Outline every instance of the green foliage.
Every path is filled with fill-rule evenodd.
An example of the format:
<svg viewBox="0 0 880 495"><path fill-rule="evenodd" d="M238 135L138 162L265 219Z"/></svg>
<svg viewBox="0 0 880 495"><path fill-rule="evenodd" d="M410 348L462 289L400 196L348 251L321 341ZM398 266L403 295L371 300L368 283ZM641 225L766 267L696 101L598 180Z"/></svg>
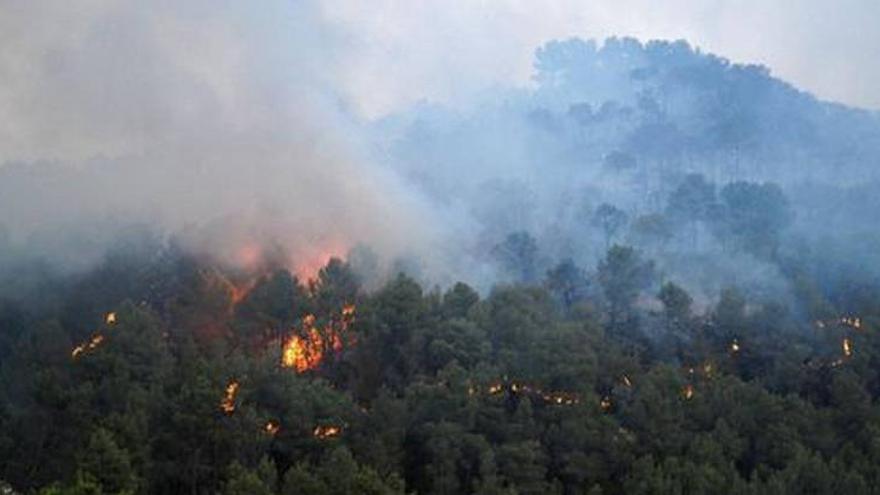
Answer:
<svg viewBox="0 0 880 495"><path fill-rule="evenodd" d="M716 227L720 237L735 247L766 257L775 256L782 231L792 223L794 217L788 201L779 186L771 183L759 184L744 182L735 182L725 186L721 191L722 207Z"/></svg>
<svg viewBox="0 0 880 495"><path fill-rule="evenodd" d="M53 494L150 493L344 494L463 493L497 494L640 493L870 493L880 482L880 418L876 404L880 350L875 305L860 306L859 328L839 319L804 321L785 305L733 287L722 290L710 308L702 310L682 287L668 281L655 293L664 311L650 305L654 267L632 248L614 246L591 274L568 261L551 270L545 285L498 286L485 299L465 284L426 293L415 280L401 274L373 293L359 292L347 266L335 261L307 291L284 270L264 276L235 307L224 290L226 277L215 269L187 267L183 286L141 305L120 300L73 323L50 310L38 315L14 304L0 305L0 319L13 329L4 342L10 358L0 361L0 473L18 492ZM329 321L344 301L357 303L352 340L328 365L301 373L281 366L278 336L305 310ZM578 305L595 297L584 288L595 281L608 303L596 315L579 312ZM104 339L73 358L71 347L100 333ZM230 411L221 408L231 382L238 383ZM112 308L117 322L107 324L101 315ZM840 339L849 338L852 354L844 356ZM217 292L220 315L208 314ZM823 298L824 311L833 313L832 298ZM265 326L270 330L247 334L239 330ZM209 338L204 322L217 326ZM799 290L807 302L817 294Z"/></svg>
<svg viewBox="0 0 880 495"><path fill-rule="evenodd" d="M606 258L599 263L597 278L600 285L609 304L609 315L611 328L616 330L619 325L629 322L633 315L633 305L641 290L647 288L654 278L654 267L652 262L642 260L638 252L630 247L616 245L607 251Z"/></svg>
<svg viewBox="0 0 880 495"><path fill-rule="evenodd" d="M514 282L523 283L534 283L538 276L538 248L535 239L527 232L515 232L510 234L492 250L492 254L505 274Z"/></svg>

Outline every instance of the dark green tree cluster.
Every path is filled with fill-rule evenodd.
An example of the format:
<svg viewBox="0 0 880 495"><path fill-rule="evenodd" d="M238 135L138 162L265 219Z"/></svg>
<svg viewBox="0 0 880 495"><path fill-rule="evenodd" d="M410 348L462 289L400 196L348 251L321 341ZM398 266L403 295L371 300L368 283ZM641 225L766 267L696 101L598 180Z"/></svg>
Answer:
<svg viewBox="0 0 880 495"><path fill-rule="evenodd" d="M136 262L113 256L91 273L47 281L43 300L9 299L0 304L0 488L25 493L62 494L218 493L225 494L424 494L876 493L880 482L880 327L880 309L875 303L835 305L844 290L816 289L807 270L788 269L801 300L785 304L728 288L706 309L696 312L695 297L674 281L661 281L653 262L631 247L613 246L593 270L564 261L532 283L499 286L483 297L462 282L445 291L427 290L403 273L373 292L364 292L349 264L334 259L307 285L282 268L254 276L222 270L169 248ZM320 364L302 372L282 365L282 348L307 315L314 315L315 328L333 328L349 303L357 308L338 348L327 342ZM774 204L772 189L736 188L724 200L733 223L752 208L738 209L740 194L758 194ZM503 253L528 264L535 253L523 236L513 236ZM878 296L880 286L861 288Z"/></svg>

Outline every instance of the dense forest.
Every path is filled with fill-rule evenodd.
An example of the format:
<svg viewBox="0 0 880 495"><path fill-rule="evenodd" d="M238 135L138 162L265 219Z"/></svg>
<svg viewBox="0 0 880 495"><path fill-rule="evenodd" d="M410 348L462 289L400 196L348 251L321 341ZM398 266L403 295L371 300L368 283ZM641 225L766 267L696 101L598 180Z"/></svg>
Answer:
<svg viewBox="0 0 880 495"><path fill-rule="evenodd" d="M334 258L307 282L265 259L255 271L233 270L187 254L172 244L146 240L112 251L98 267L84 274L59 276L35 264L17 272L36 291L28 297L6 297L0 306L0 454L5 490L48 494L137 493L312 494L335 493L871 493L880 483L880 415L875 400L880 391L879 285L821 284L810 273L810 257L787 257L774 250L772 220L767 230L754 232L733 224L714 230L730 235L730 252L747 248L773 259L796 289L791 305L726 287L713 307L695 313L689 292L661 274L643 252L613 244L596 267L582 267L566 259L544 274L534 272L535 242L525 233L512 234L492 252L530 281L498 285L484 297L462 282L446 290L425 288L403 273L371 292L362 291L358 269ZM738 209L738 197L753 194L770 204L784 199L775 187L738 183L721 190L728 223L758 212ZM782 215L762 206L759 215ZM683 196L670 198L673 209Z"/></svg>
<svg viewBox="0 0 880 495"><path fill-rule="evenodd" d="M548 43L536 53L534 88L499 90L461 110L426 104L365 125L340 126L360 138L366 155L397 181L370 181L317 144L314 155L245 133L192 152L210 138L159 142L172 151L84 161L71 168L50 161L0 166L0 494L503 494L880 494L880 225L877 195L880 124L877 114L820 101L770 76L765 67L737 65L680 43L611 39L602 44L578 40ZM385 200L415 216L420 230L397 226ZM327 168L288 170L278 163L326 159ZM304 259L310 245L335 256ZM293 223L262 224L292 211ZM397 204L391 190L419 200ZM199 165L179 174L180 160Z"/></svg>

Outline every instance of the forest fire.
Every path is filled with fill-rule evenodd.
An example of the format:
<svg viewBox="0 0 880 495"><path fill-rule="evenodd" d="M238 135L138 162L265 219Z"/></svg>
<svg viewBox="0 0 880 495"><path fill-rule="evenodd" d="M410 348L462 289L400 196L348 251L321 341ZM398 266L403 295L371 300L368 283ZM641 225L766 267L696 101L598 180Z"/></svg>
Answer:
<svg viewBox="0 0 880 495"><path fill-rule="evenodd" d="M693 398L694 394L694 388L692 384L686 384L682 389L682 396L685 400L689 400Z"/></svg>
<svg viewBox="0 0 880 495"><path fill-rule="evenodd" d="M861 329L862 323L860 317L840 317L840 323L858 330Z"/></svg>
<svg viewBox="0 0 880 495"><path fill-rule="evenodd" d="M741 348L739 343L737 339L733 339L731 343L729 348L731 353L737 353L739 352Z"/></svg>
<svg viewBox="0 0 880 495"><path fill-rule="evenodd" d="M282 344L281 367L294 368L296 372L301 373L318 368L328 349L338 353L344 348L345 333L354 319L356 307L347 303L343 308L339 317L330 321L322 330L317 327L315 316L310 314L303 317L300 330L294 329L292 334Z"/></svg>
<svg viewBox="0 0 880 495"><path fill-rule="evenodd" d="M105 341L105 337L101 332L97 332L86 342L78 345L73 348L71 352L71 357L75 359L87 351L92 351L101 345ZM115 325L117 321L117 317L115 312L110 312L105 315L104 319L105 325Z"/></svg>
<svg viewBox="0 0 880 495"><path fill-rule="evenodd" d="M318 439L326 439L338 436L342 431L341 427L335 426L322 426L320 425L315 427L313 431L313 436Z"/></svg>
<svg viewBox="0 0 880 495"><path fill-rule="evenodd" d="M511 382L509 383L496 383L490 384L487 390L487 394L491 396L502 394L506 391L515 395L530 395L535 398L539 398L548 404L555 405L574 405L580 402L579 398L574 392L560 391L554 391L546 392L539 388L520 383Z"/></svg>
<svg viewBox="0 0 880 495"><path fill-rule="evenodd" d="M220 403L220 408L225 414L230 415L236 410L236 398L239 388L239 383L234 380L228 383L226 387L224 396Z"/></svg>
<svg viewBox="0 0 880 495"><path fill-rule="evenodd" d="M96 349L104 340L104 336L99 333L93 336L88 342L75 346L70 355L74 358L76 358L80 355L86 351L90 351Z"/></svg>
<svg viewBox="0 0 880 495"><path fill-rule="evenodd" d="M264 426L264 432L271 436L275 436L279 432L280 428L280 424L276 421L272 420L268 420Z"/></svg>
<svg viewBox="0 0 880 495"><path fill-rule="evenodd" d="M239 285L231 284L230 282L230 289L231 299L233 306L240 304L257 284L258 278L255 278Z"/></svg>
<svg viewBox="0 0 880 495"><path fill-rule="evenodd" d="M852 341L848 338L844 338L842 341L842 349L845 357L851 357L853 350Z"/></svg>

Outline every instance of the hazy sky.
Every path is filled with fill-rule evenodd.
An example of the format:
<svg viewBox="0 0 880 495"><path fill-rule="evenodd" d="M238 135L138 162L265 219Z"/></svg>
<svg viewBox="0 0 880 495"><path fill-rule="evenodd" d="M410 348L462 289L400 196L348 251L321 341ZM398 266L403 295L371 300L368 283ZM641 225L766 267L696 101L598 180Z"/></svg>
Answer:
<svg viewBox="0 0 880 495"><path fill-rule="evenodd" d="M349 39L341 82L363 112L373 116L405 102L424 98L441 100L465 94L493 83L528 82L533 49L546 40L574 36L602 38L614 35L631 35L644 40L654 38L685 39L704 49L735 61L767 64L776 75L823 98L876 109L880 107L880 1L874 0L497 0L377 0L366 2L355 0L326 0L320 4L322 16Z"/></svg>
<svg viewBox="0 0 880 495"><path fill-rule="evenodd" d="M366 117L379 116L419 100L454 101L494 85L528 84L534 49L545 41L574 36L601 38L614 35L632 35L644 40L654 38L683 39L734 61L766 63L773 73L823 98L876 109L880 106L880 1L874 0L432 0L274 0L256 3L227 0L156 1L148 3L130 0L0 0L0 152L0 160L69 159L143 152L168 139L189 138L205 124L222 126L222 130L272 128L319 100L340 103Z"/></svg>
<svg viewBox="0 0 880 495"><path fill-rule="evenodd" d="M40 231L55 232L106 217L157 220L171 232L194 224L222 225L225 233L238 218L245 238L281 238L301 259L311 255L298 249L348 246L365 239L385 253L422 242L426 246L451 245L431 240L440 231L451 238L470 227L469 218L434 212L407 183L373 160L360 118L379 117L422 100L467 105L469 96L496 86L528 85L534 50L546 41L574 36L602 39L609 36L682 39L734 61L765 63L779 76L824 98L880 109L880 0L545 0L266 0L258 2L239 0L0 0L0 166L8 173L0 184L0 221L21 238ZM50 162L46 167L5 167L14 162Z"/></svg>

